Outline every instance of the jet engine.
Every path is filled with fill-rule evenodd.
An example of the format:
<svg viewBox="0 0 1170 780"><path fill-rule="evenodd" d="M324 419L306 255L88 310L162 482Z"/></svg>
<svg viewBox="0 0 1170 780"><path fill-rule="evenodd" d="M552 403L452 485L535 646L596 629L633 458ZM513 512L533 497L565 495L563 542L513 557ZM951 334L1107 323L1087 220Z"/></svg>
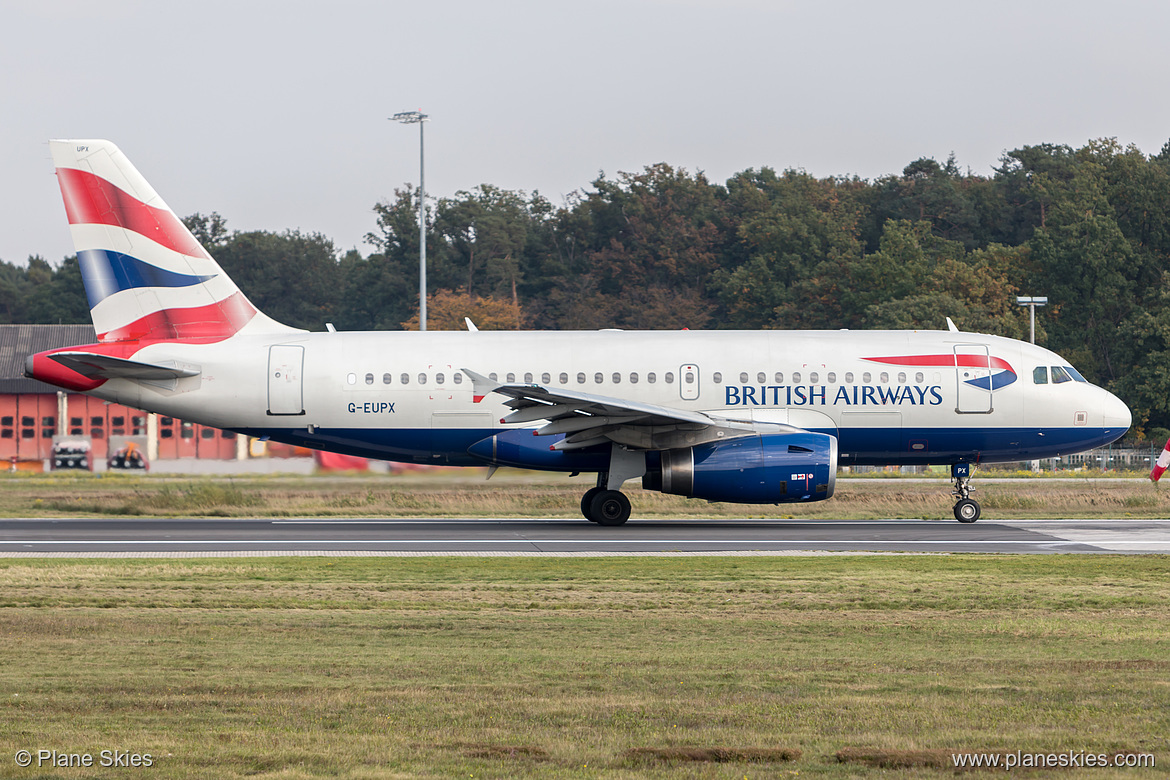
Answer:
<svg viewBox="0 0 1170 780"><path fill-rule="evenodd" d="M808 432L752 435L649 454L642 488L714 501L741 503L780 503L824 500L833 496L838 455L837 439L830 435Z"/></svg>

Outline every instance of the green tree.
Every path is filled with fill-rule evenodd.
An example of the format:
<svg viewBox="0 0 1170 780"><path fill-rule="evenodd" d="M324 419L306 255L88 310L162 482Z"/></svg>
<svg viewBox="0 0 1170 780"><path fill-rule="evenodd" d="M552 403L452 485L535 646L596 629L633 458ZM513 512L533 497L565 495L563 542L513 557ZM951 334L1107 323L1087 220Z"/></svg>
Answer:
<svg viewBox="0 0 1170 780"><path fill-rule="evenodd" d="M318 330L335 319L344 285L336 250L331 240L318 233L303 234L298 231L285 231L279 234L263 231L237 232L217 247L216 258L219 263L254 304L272 318L290 326Z"/></svg>
<svg viewBox="0 0 1170 780"><path fill-rule="evenodd" d="M790 316L789 306L799 305L797 285L807 279L823 263L842 263L859 258L861 249L858 230L858 203L847 194L858 182L832 179L818 180L803 172L789 170L778 176L768 168L740 173L728 182L728 213L738 239L732 255L741 262L735 267L718 269L714 275L714 287L725 311L727 324L737 328L792 327L779 319L778 311Z"/></svg>

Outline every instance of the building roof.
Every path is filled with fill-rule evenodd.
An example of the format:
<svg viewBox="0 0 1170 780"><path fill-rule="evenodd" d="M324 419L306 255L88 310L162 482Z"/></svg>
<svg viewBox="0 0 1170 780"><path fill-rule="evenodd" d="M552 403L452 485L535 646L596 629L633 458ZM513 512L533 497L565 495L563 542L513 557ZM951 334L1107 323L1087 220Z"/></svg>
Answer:
<svg viewBox="0 0 1170 780"><path fill-rule="evenodd" d="M39 381L24 377L24 363L28 355L47 350L77 345L91 344L96 341L96 334L92 324L80 325L0 325L0 393L6 394L21 393L55 393L58 388Z"/></svg>

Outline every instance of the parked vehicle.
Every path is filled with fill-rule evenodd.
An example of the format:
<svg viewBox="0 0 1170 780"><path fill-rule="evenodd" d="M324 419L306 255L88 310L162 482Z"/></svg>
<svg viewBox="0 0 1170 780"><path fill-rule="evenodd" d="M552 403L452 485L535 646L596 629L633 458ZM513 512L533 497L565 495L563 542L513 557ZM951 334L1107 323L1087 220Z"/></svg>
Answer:
<svg viewBox="0 0 1170 780"><path fill-rule="evenodd" d="M93 466L91 454L91 444L88 440L75 438L56 441L53 446L52 456L50 460L51 470L64 470L68 469L93 470Z"/></svg>

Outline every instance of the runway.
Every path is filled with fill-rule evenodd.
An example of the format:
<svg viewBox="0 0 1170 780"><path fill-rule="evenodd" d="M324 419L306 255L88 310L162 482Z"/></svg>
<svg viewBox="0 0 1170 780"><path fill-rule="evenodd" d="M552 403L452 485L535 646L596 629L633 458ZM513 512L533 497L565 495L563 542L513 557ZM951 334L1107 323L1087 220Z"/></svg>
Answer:
<svg viewBox="0 0 1170 780"><path fill-rule="evenodd" d="M123 519L87 518L79 519L0 519L0 557L46 556L183 557L238 555L645 555L846 553L851 552L904 553L1170 553L1170 520L1053 520L956 522L909 520L846 521L824 520L632 520L622 527L601 527L576 519L242 519L224 520L152 518Z"/></svg>

